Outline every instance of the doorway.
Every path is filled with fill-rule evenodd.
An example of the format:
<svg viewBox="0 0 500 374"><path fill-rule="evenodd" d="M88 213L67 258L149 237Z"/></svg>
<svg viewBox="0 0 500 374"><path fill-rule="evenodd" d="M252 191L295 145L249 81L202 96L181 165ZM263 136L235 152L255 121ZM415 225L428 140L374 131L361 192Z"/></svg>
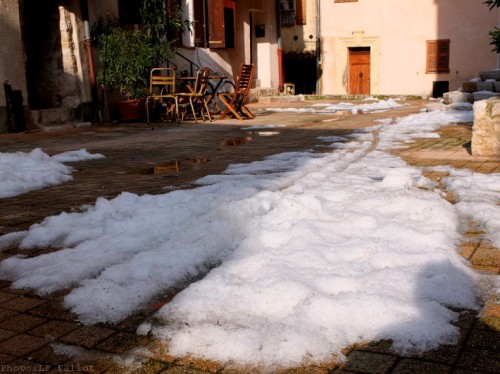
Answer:
<svg viewBox="0 0 500 374"><path fill-rule="evenodd" d="M371 51L370 47L351 47L349 50L349 94L354 95L370 95L371 77Z"/></svg>
<svg viewBox="0 0 500 374"><path fill-rule="evenodd" d="M19 4L22 24L22 35L26 60L26 71L28 95L28 104L31 109L45 109L62 107L75 108L82 102L82 76L81 45L80 40L75 39L78 34L77 29L77 18L74 11L80 7L80 0L21 0Z"/></svg>
<svg viewBox="0 0 500 374"><path fill-rule="evenodd" d="M283 66L285 83L293 83L295 88L295 94L315 94L316 90L317 74L316 57L314 52L309 52L306 51L302 52L283 52Z"/></svg>

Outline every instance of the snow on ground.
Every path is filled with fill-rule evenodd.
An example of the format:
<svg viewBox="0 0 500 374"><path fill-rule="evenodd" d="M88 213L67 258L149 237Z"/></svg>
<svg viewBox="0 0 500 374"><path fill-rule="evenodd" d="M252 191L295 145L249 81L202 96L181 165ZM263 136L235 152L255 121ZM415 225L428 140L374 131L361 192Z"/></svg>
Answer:
<svg viewBox="0 0 500 374"><path fill-rule="evenodd" d="M266 111L281 112L293 112L302 113L306 112L313 113L334 113L340 111L347 111L356 114L360 112L366 113L369 112L376 112L385 111L390 109L402 107L408 105L399 103L395 99L381 100L373 99L373 102L361 104L347 103L328 104L318 103L302 108L267 108Z"/></svg>
<svg viewBox="0 0 500 374"><path fill-rule="evenodd" d="M480 224L486 231L488 238L496 248L500 248L500 181L497 174L486 175L474 173L467 170L456 170L443 168L451 175L443 180L449 190L454 191L459 201L455 206L463 216L468 216Z"/></svg>
<svg viewBox="0 0 500 374"><path fill-rule="evenodd" d="M62 247L59 251L30 258L15 256L0 263L0 278L13 280L13 287L33 289L42 294L72 287L64 302L84 323L117 322L139 310L168 289L207 272L203 278L187 287L156 314L161 323L147 323L139 329L140 333L152 332L167 341L172 355L190 354L215 360L267 365L294 365L310 360L318 361L341 355L341 348L363 340L393 339L395 348L401 351L420 351L456 341L459 332L451 323L458 315L447 307L477 308L478 286L482 281L456 252L461 214L471 214L470 186L481 186L483 209L491 208L483 222L493 233L498 232L498 198L499 174L482 175L451 169L448 184L460 202L452 206L420 171L387 152L416 137L429 136L438 127L450 123L471 121L470 112L449 111L416 114L408 117L379 121L370 128L359 130L347 137L318 139L318 143L333 144L330 153L296 152L278 154L253 163L232 165L222 174L202 178L197 189L175 191L156 196L123 193L113 200L99 198L96 204L79 213L65 213L47 218L27 231L0 236L0 249L17 240L24 251L39 247ZM351 144L350 148L338 148L334 144Z"/></svg>
<svg viewBox="0 0 500 374"><path fill-rule="evenodd" d="M0 198L13 197L34 190L63 183L72 179L71 174L73 169L61 163L79 161L105 157L98 154L91 154L84 150L65 152L51 157L43 152L41 149L37 148L28 153L21 152L11 153L0 153Z"/></svg>

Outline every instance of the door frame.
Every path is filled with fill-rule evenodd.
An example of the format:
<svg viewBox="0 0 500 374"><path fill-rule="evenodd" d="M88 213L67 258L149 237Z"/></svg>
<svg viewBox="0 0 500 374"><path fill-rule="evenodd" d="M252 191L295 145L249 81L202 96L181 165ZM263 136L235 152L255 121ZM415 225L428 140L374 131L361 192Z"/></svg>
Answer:
<svg viewBox="0 0 500 374"><path fill-rule="evenodd" d="M349 94L349 48L362 47L369 47L371 60L370 65L370 74L371 78L370 87L370 94L375 95L380 94L380 46L381 42L379 37L359 37L357 34L355 37L343 38L337 38L335 45L335 54L337 58L335 77L335 91L345 94Z"/></svg>

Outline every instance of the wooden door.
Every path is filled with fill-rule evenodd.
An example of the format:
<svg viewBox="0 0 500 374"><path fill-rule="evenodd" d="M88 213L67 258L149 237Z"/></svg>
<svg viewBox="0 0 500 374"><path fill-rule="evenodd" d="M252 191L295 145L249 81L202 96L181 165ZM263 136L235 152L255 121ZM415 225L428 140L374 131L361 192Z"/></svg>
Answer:
<svg viewBox="0 0 500 374"><path fill-rule="evenodd" d="M368 95L370 94L370 50L364 50L349 49L349 94Z"/></svg>

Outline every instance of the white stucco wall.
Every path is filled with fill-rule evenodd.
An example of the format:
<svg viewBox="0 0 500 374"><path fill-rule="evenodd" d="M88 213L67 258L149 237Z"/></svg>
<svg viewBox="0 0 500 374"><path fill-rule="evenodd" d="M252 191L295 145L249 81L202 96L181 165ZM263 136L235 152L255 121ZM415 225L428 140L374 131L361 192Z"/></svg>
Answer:
<svg viewBox="0 0 500 374"><path fill-rule="evenodd" d="M348 47L371 46L371 94L408 94L428 96L432 93L433 81L446 80L450 82L450 90L457 90L463 82L478 76L479 71L497 68L497 54L492 52L488 32L499 24L499 12L497 8L490 12L482 0L359 0L358 2L336 3L329 1L321 1L321 32L323 49L322 64L323 73L321 82L322 94L344 94L348 92L346 73L348 66ZM450 74L426 74L426 40L450 39Z"/></svg>
<svg viewBox="0 0 500 374"><path fill-rule="evenodd" d="M306 17L306 21L304 25L287 26L282 28L282 47L284 52L293 51L314 51L316 48L316 6L317 0L305 0L306 10L305 9Z"/></svg>
<svg viewBox="0 0 500 374"><path fill-rule="evenodd" d="M275 1L251 0L236 1L236 47L216 49L204 48L195 48L188 43L193 39L188 36L184 37L183 42L188 45L178 49L180 53L193 61L200 66L204 66L224 72L227 76L234 79L238 72L241 63L247 64L252 62L256 64L256 71L255 76L261 87L270 88L276 88L279 83L278 72L276 18ZM255 28L256 24L265 24L265 38L255 38ZM189 64L180 58L176 58L175 62L179 70L189 70ZM250 11L253 15L253 24L251 30L250 19ZM184 11L188 11L185 6Z"/></svg>

